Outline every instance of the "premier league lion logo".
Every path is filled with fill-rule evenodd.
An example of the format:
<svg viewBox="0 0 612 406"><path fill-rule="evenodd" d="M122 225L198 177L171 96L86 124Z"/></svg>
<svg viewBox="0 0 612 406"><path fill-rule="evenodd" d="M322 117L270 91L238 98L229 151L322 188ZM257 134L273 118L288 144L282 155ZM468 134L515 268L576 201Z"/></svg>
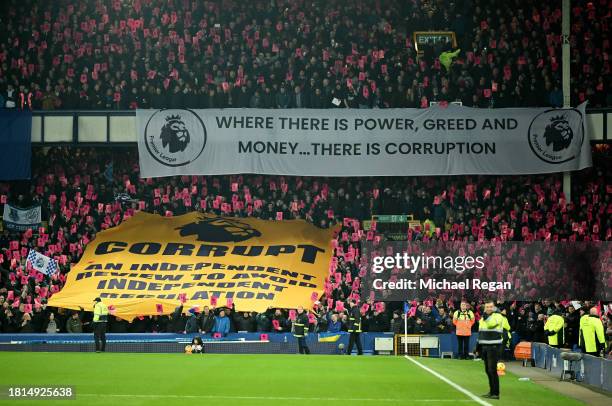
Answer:
<svg viewBox="0 0 612 406"><path fill-rule="evenodd" d="M166 124L162 127L160 137L164 148L168 147L169 153L174 153L185 150L190 141L190 134L185 124L180 115L173 115L166 117Z"/></svg>
<svg viewBox="0 0 612 406"><path fill-rule="evenodd" d="M252 228L249 224L232 219L220 217L203 217L197 222L189 223L177 228L180 232L180 236L184 237L186 236L197 235L197 241L216 242L239 242L247 240L253 237L258 237L262 234L257 230Z"/></svg>
<svg viewBox="0 0 612 406"><path fill-rule="evenodd" d="M187 109L161 109L149 115L145 126L142 140L151 158L163 165L169 167L179 167L187 165L197 160L203 152L206 144L207 134L203 119L195 111ZM142 116L149 113L141 113Z"/></svg>
<svg viewBox="0 0 612 406"><path fill-rule="evenodd" d="M585 137L583 121L583 111L573 108L567 108L565 109L551 109L542 111L533 118L529 126L527 139L532 152L541 160L550 164L561 164L576 159L580 154Z"/></svg>
<svg viewBox="0 0 612 406"><path fill-rule="evenodd" d="M550 120L550 124L546 126L544 137L547 146L553 145L553 151L557 152L565 149L569 147L573 138L573 132L565 115L552 117Z"/></svg>

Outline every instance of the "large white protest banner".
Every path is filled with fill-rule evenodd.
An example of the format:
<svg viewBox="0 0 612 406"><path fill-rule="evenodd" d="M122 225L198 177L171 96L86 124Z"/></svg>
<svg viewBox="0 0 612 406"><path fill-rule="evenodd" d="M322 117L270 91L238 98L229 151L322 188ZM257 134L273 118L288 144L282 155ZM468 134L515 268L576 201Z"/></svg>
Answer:
<svg viewBox="0 0 612 406"><path fill-rule="evenodd" d="M585 103L575 108L555 109L543 108L478 109L459 106L433 107L426 109L322 109L265 110L261 109L217 109L199 110L181 109L137 110L138 141L141 177L251 173L312 176L387 176L550 173L577 170L591 166L591 151L586 126Z"/></svg>

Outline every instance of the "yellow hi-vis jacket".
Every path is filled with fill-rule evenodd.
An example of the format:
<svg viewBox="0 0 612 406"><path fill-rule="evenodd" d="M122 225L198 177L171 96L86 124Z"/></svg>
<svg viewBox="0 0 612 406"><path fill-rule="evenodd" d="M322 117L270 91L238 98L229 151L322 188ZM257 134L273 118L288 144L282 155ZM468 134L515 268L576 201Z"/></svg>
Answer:
<svg viewBox="0 0 612 406"><path fill-rule="evenodd" d="M475 321L474 313L470 310L463 312L460 310L456 310L453 315L453 323L456 327L456 336L471 336L471 329Z"/></svg>
<svg viewBox="0 0 612 406"><path fill-rule="evenodd" d="M550 332L555 334L548 335L548 341L549 345L554 346L563 344L563 342L559 342L559 339L563 339L564 335L564 327L565 321L563 317L556 314L554 314L549 317L544 326L545 332Z"/></svg>
<svg viewBox="0 0 612 406"><path fill-rule="evenodd" d="M442 52L439 56L440 64L445 67L446 71L449 71L452 63L453 59L457 57L460 52L460 49L458 49L454 51L450 51Z"/></svg>
<svg viewBox="0 0 612 406"><path fill-rule="evenodd" d="M580 320L579 346L586 352L591 353L599 351L602 346L605 346L605 338L603 324L597 315L583 315Z"/></svg>
<svg viewBox="0 0 612 406"><path fill-rule="evenodd" d="M511 334L511 328L509 323L507 317L502 314L501 315L503 319L502 327L504 331L503 336L503 342L505 343L506 347L510 348L512 335Z"/></svg>
<svg viewBox="0 0 612 406"><path fill-rule="evenodd" d="M485 313L479 321L479 329L478 344L489 345L502 344L504 331L504 317L499 313L493 313L488 316Z"/></svg>
<svg viewBox="0 0 612 406"><path fill-rule="evenodd" d="M109 313L108 308L105 304L101 302L97 302L94 306L94 311L93 322L107 322L108 320L108 315Z"/></svg>

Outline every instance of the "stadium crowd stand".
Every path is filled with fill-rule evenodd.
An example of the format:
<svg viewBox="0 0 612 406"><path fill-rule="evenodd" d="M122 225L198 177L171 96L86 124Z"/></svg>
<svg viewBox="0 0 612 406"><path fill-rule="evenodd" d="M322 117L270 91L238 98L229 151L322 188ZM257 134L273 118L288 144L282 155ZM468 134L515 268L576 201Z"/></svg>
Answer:
<svg viewBox="0 0 612 406"><path fill-rule="evenodd" d="M352 233L352 219L365 220L376 214L411 213L426 226L409 230L409 237L414 240L442 239L472 241L480 239L499 241L612 240L610 166L611 150L597 145L593 153L594 167L573 174L572 201L565 201L559 176L512 176L381 178L319 178L245 175L241 176L181 177L140 179L135 148L120 149L55 147L34 149L32 182L0 183L1 201L23 207L41 204L47 228L19 233L4 230L0 236L0 332L81 332L88 316L47 308L46 299L62 287L71 263L77 263L85 246L100 230L115 226L141 209L168 217L196 210L236 216L251 216L273 220L282 212L283 219L303 218L323 228L338 223L343 224L343 232ZM346 303L351 293L359 291L359 258L347 261L344 255L338 255L338 270L343 276L321 299L316 312L316 322L309 327L314 331L345 329L346 311L335 311L335 302ZM522 337L539 341L544 340L542 315L559 307L569 308L569 303L533 302L524 303L499 303L507 313L514 328ZM456 302L433 298L413 305L419 309L409 315L409 330L415 332L452 332L449 316ZM185 315L142 317L130 322L113 318L110 327L113 332L185 331ZM279 320L279 331L290 330L286 311L271 309L264 314L239 312L229 311L232 331L271 331L273 319ZM364 331L403 331L401 303L376 305L369 300ZM50 278L26 266L26 256L31 247L57 258L61 270ZM337 238L345 253L360 248L360 241L353 241L341 232ZM200 329L209 333L214 325L205 311L197 317ZM531 279L552 283L540 275L526 275Z"/></svg>
<svg viewBox="0 0 612 406"><path fill-rule="evenodd" d="M256 108L353 108L426 107L431 102L461 101L464 105L480 107L561 106L561 2L460 0L448 2L439 0L315 1L220 1L100 0L91 2L7 0L0 4L1 15L7 20L0 22L0 106L37 109L72 109L203 108L247 107ZM588 100L590 107L612 106L610 87L609 36L612 5L609 0L574 3L571 18L571 105ZM456 33L458 54L446 43L427 46L418 58L411 35L418 30L448 30Z"/></svg>
<svg viewBox="0 0 612 406"><path fill-rule="evenodd" d="M224 1L152 0L72 2L64 1L6 0L0 3L0 49L0 108L46 109L225 108L370 108L427 107L430 102L459 102L473 107L561 106L561 11L559 2L459 0L450 2L432 0L324 1ZM281 211L283 219L303 218L323 228L339 221L351 233L346 219L369 220L373 214L411 213L427 226L410 232L413 240L612 240L610 149L595 148L593 169L574 173L571 202L563 197L561 175L330 179L252 175L139 179L136 149L61 148L34 148L33 183L0 183L0 209L6 203L23 207L40 203L47 228L18 234L4 230L0 236L0 332L47 332L88 330L87 316L47 308L46 299L62 287L71 263L77 263L85 246L99 231L116 225L140 209L166 216L197 210L220 214L276 219ZM590 107L610 106L609 25L612 7L609 0L575 3L572 10L571 105L587 101ZM342 281L321 299L312 331L346 329L344 312L334 312L333 302L347 302L360 271L358 259L346 262L341 255L338 260ZM542 315L569 304L541 302L499 304L508 313L513 329L525 338L544 342ZM451 332L450 309L457 304L433 299L418 304L417 312L410 316L409 327L412 332ZM185 316L138 317L132 323L112 317L111 332L185 331ZM231 312L232 330L271 331L273 318L279 321L280 331L290 330L287 313L279 309L259 314ZM402 331L404 312L392 306L370 304L364 325L366 331ZM445 44L426 46L422 55L417 55L411 35L418 30L449 30L457 33L457 49ZM60 271L50 278L29 269L24 262L29 249L34 247L58 259ZM201 330L211 331L210 317L199 315ZM359 242L345 241L340 233L339 246L359 248Z"/></svg>

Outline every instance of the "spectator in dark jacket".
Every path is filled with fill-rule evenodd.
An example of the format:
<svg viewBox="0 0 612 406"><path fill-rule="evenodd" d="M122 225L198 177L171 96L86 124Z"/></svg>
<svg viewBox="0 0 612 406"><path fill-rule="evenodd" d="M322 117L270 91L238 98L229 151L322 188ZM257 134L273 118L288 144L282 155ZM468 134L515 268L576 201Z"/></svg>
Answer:
<svg viewBox="0 0 612 406"><path fill-rule="evenodd" d="M205 306L202 313L200 317L200 327L202 334L207 334L211 332L213 328L215 320L214 317L214 313L210 310L208 306Z"/></svg>
<svg viewBox="0 0 612 406"><path fill-rule="evenodd" d="M233 319L234 317L234 324L237 332L253 332L255 329L255 322L252 316L249 312L234 312Z"/></svg>
<svg viewBox="0 0 612 406"><path fill-rule="evenodd" d="M200 329L198 325L198 320L197 315L195 309L193 309L193 308L189 310L189 316L186 323L185 328L185 333L187 334L196 333L200 332Z"/></svg>
<svg viewBox="0 0 612 406"><path fill-rule="evenodd" d="M74 311L68 319L67 318L66 325L66 329L67 333L72 334L78 334L83 332L83 325L79 312Z"/></svg>
<svg viewBox="0 0 612 406"><path fill-rule="evenodd" d="M425 322L422 318L418 317L416 317L413 327L413 332L417 334L428 334L432 331L426 319Z"/></svg>
<svg viewBox="0 0 612 406"><path fill-rule="evenodd" d="M284 86L281 86L279 92L276 96L276 108L283 109L287 109L289 106L291 101L291 97L290 96L287 92Z"/></svg>
<svg viewBox="0 0 612 406"><path fill-rule="evenodd" d="M530 330L532 331L533 337L533 341L536 342L547 343L547 337L544 331L545 319L546 316L542 313L540 313L535 316L536 318L532 322L530 326Z"/></svg>
<svg viewBox="0 0 612 406"><path fill-rule="evenodd" d="M434 332L435 328L435 320L431 313L431 309L428 305L423 305L415 323L415 333L424 333L429 334Z"/></svg>
<svg viewBox="0 0 612 406"><path fill-rule="evenodd" d="M31 317L29 313L23 313L22 317L22 321L20 327L20 333L33 333L35 332L32 326L31 321Z"/></svg>
<svg viewBox="0 0 612 406"><path fill-rule="evenodd" d="M578 341L579 327L580 317L579 313L571 303L567 308L567 313L565 317L567 327L565 331L566 339L566 344L571 348L578 345Z"/></svg>
<svg viewBox="0 0 612 406"><path fill-rule="evenodd" d="M303 92L301 87L299 86L295 86L293 92L291 96L291 102L289 107L294 108L306 108L310 107L308 99L307 100L308 96Z"/></svg>
<svg viewBox="0 0 612 406"><path fill-rule="evenodd" d="M14 314L11 309L7 307L3 309L0 319L1 319L1 327L3 333L18 333L20 329L20 326L16 316Z"/></svg>
<svg viewBox="0 0 612 406"><path fill-rule="evenodd" d="M368 332L384 332L389 330L389 325L388 318L384 312L374 311L370 316L368 320Z"/></svg>
<svg viewBox="0 0 612 406"><path fill-rule="evenodd" d="M406 316L405 313L401 313L401 317L399 311L394 311L393 314L392 319L390 323L390 331L396 334L402 333L404 330L404 320Z"/></svg>
<svg viewBox="0 0 612 406"><path fill-rule="evenodd" d="M175 309L170 318L170 331L175 333L179 333L183 332L186 325L186 320L182 313L183 309L183 305L181 304Z"/></svg>
<svg viewBox="0 0 612 406"><path fill-rule="evenodd" d="M128 321L116 316L110 318L109 328L109 332L114 333L126 333L128 332L130 327L130 323Z"/></svg>
<svg viewBox="0 0 612 406"><path fill-rule="evenodd" d="M255 317L257 332L267 332L271 331L271 322L266 312L261 312L263 313L258 313Z"/></svg>
<svg viewBox="0 0 612 406"><path fill-rule="evenodd" d="M168 320L168 316L162 315L163 316L158 315L154 315L153 317L152 315L147 331L149 332L158 333L162 333L167 332Z"/></svg>
<svg viewBox="0 0 612 406"><path fill-rule="evenodd" d="M528 326L529 317L524 307L520 307L518 311L516 318L516 323L515 328L517 332L521 338L527 341L532 341L532 333Z"/></svg>
<svg viewBox="0 0 612 406"><path fill-rule="evenodd" d="M452 320L446 312L445 307L438 307L438 317L435 322L436 332L441 334L450 333L452 332L453 325Z"/></svg>
<svg viewBox="0 0 612 406"><path fill-rule="evenodd" d="M280 309L276 309L271 319L272 320L276 320L278 323L278 328L273 332L284 332L289 331L289 327L288 320L283 313L284 312Z"/></svg>

